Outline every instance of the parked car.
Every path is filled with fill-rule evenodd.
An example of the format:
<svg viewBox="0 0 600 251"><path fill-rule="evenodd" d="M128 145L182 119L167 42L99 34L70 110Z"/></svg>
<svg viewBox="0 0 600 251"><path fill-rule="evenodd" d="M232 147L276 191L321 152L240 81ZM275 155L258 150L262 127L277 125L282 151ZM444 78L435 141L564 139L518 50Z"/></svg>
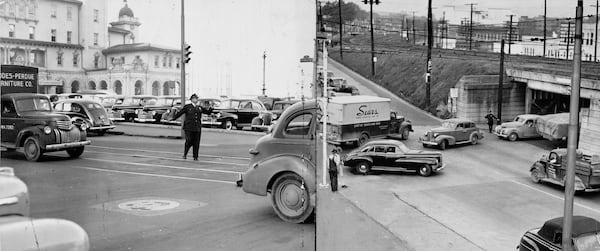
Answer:
<svg viewBox="0 0 600 251"><path fill-rule="evenodd" d="M227 99L222 101L219 105L214 107L213 114L212 116L207 116L203 123L204 124L221 127L228 130L236 127L238 130L244 127L251 127L252 121L255 117L258 117L260 113L267 111L262 102L252 99Z"/></svg>
<svg viewBox="0 0 600 251"><path fill-rule="evenodd" d="M394 140L378 140L368 142L363 146L349 153L344 160L344 164L353 168L353 172L361 174L368 174L370 170L401 171L417 172L420 176L429 176L435 172L441 171L445 166L442 160L442 154L438 152L415 150L411 150L401 142Z"/></svg>
<svg viewBox="0 0 600 251"><path fill-rule="evenodd" d="M530 169L532 180L537 183L546 182L564 186L565 182L567 166L567 148L560 148L550 151L549 155L543 155L539 160L534 163ZM581 192L595 190L600 190L600 154L586 155L579 151L577 151L575 173L576 171L575 184L575 190Z"/></svg>
<svg viewBox="0 0 600 251"><path fill-rule="evenodd" d="M53 94L49 95L50 101L53 103L55 103L59 101L71 99L81 99L84 97L80 94L72 93L65 93L61 94Z"/></svg>
<svg viewBox="0 0 600 251"><path fill-rule="evenodd" d="M176 104L171 108L162 114L161 122L163 123L172 124L181 124L182 117L181 117L174 121L171 121L171 119L182 107L180 103L181 102L176 102ZM200 98L199 101L200 104L206 106L214 107L219 105L221 101L220 99L214 98ZM209 115L205 114L201 115L203 116L202 121L206 121L209 120L207 117L217 116L214 114ZM211 125L206 125L209 126Z"/></svg>
<svg viewBox="0 0 600 251"><path fill-rule="evenodd" d="M133 122L137 116L136 111L138 109L148 105L152 105L156 103L158 99L156 96L144 95L133 96L124 98L123 103L119 105L114 104L113 110L121 113L121 117L123 117L125 121Z"/></svg>
<svg viewBox="0 0 600 251"><path fill-rule="evenodd" d="M99 135L104 135L108 130L116 128L115 126L109 118L108 114L101 104L92 100L80 100L75 99L71 100L59 101L54 106L55 111L66 115L70 117L73 124L81 124L86 123L87 131L96 133Z"/></svg>
<svg viewBox="0 0 600 251"><path fill-rule="evenodd" d="M58 251L68 250L73 251L85 251L89 250L89 239L87 234L84 229L74 222L62 219L49 219L45 218L37 219L29 217L30 207L29 194L27 186L24 182L14 175L14 169L6 167L0 167L0 250L35 250Z"/></svg>
<svg viewBox="0 0 600 251"><path fill-rule="evenodd" d="M1 147L2 151L14 151L21 148L27 160L32 161L39 161L45 151L46 152L66 150L69 155L74 158L79 157L84 151L84 146L92 143L87 138L86 130L88 129L86 124L73 125L70 118L66 115L53 111L50 100L45 96L41 94L27 93L10 93L1 95Z"/></svg>
<svg viewBox="0 0 600 251"><path fill-rule="evenodd" d="M98 102L103 106L107 113L110 120L113 121L124 121L125 119L119 110L113 110L113 106L116 105L121 105L123 102L125 97L121 95L92 95L88 96L84 95L84 99L88 99L93 100Z"/></svg>
<svg viewBox="0 0 600 251"><path fill-rule="evenodd" d="M475 145L477 142L485 137L479 128L477 128L474 122L466 119L449 119L443 121L441 127L432 129L425 133L425 135L420 137L419 141L422 143L424 147L433 146L437 146L442 150L446 149L447 146L462 144L467 144L469 143Z"/></svg>
<svg viewBox="0 0 600 251"><path fill-rule="evenodd" d="M530 138L537 138L542 136L536 131L535 122L541 115L530 114L517 115L511 122L506 122L499 125L494 129L494 134L501 138L507 139L510 141L515 141L519 139Z"/></svg>
<svg viewBox="0 0 600 251"><path fill-rule="evenodd" d="M253 130L267 130L281 115L285 109L298 102L300 100L284 100L280 101L277 101L273 103L272 109L261 113L256 117L252 121L251 126Z"/></svg>
<svg viewBox="0 0 600 251"><path fill-rule="evenodd" d="M159 96L155 104L146 105L142 108L136 110L136 115L135 122L154 122L159 123L161 122L163 113L168 112L172 108L176 106L181 106L181 97L175 96Z"/></svg>
<svg viewBox="0 0 600 251"><path fill-rule="evenodd" d="M529 251L533 250L546 251L562 250L563 217L558 217L545 222L542 227L529 230L523 235L517 248L520 251ZM574 250L581 251L595 251L600 250L600 222L592 218L584 216L573 216L572 223L572 233L571 237Z"/></svg>

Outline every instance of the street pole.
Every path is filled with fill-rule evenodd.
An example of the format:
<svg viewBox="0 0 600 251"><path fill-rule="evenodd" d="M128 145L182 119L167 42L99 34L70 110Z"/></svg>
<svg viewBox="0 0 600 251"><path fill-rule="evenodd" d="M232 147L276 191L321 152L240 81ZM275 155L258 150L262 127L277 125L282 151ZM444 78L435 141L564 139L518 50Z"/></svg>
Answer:
<svg viewBox="0 0 600 251"><path fill-rule="evenodd" d="M413 44L416 45L416 36L415 21L415 11L413 11L412 26L413 40Z"/></svg>
<svg viewBox="0 0 600 251"><path fill-rule="evenodd" d="M599 2L600 1L596 0L596 5L593 5L591 6L596 8L596 15L595 32L595 36L594 55L594 62L597 62L597 58L598 42L598 34L599 16L599 6L600 8Z"/></svg>
<svg viewBox="0 0 600 251"><path fill-rule="evenodd" d="M371 39L371 54L372 76L375 76L375 61L374 42L373 21L373 0L371 0L370 3L370 21Z"/></svg>
<svg viewBox="0 0 600 251"><path fill-rule="evenodd" d="M582 37L583 9L583 0L578 0L576 12L575 43L573 63L573 75L571 83L570 108L567 148L567 165L565 187L564 214L563 223L562 244L563 250L569 251L573 251L572 242L572 235L574 192L576 156L577 144L578 140L579 112L580 85L581 79L581 63Z"/></svg>
<svg viewBox="0 0 600 251"><path fill-rule="evenodd" d="M341 4L342 6L342 0L339 0L338 3L339 21L339 34L340 52L340 58L343 62L343 38L342 40L343 34L343 28L342 13L342 9Z"/></svg>
<svg viewBox="0 0 600 251"><path fill-rule="evenodd" d="M263 54L263 71L262 88L262 96L265 96L266 98L266 84L265 80L266 58L266 51L264 51Z"/></svg>
<svg viewBox="0 0 600 251"><path fill-rule="evenodd" d="M326 184L326 179L328 160L327 162L328 157L327 150L327 125L328 117L327 106L328 100L327 77L327 56L326 40L322 40L323 48L323 74L324 84L322 96L322 109L323 113L322 118L322 156L323 184Z"/></svg>
<svg viewBox="0 0 600 251"><path fill-rule="evenodd" d="M473 6L478 4L473 3L469 3L471 4L464 4L466 5L470 5L470 13L469 30L469 50L472 50L472 44L473 26Z"/></svg>
<svg viewBox="0 0 600 251"><path fill-rule="evenodd" d="M185 59L185 21L184 12L185 14L184 1L186 0L181 0L181 21L180 28L181 26L180 37L181 35L180 42L180 47L181 53L180 57L181 63L180 80L181 106L183 107L185 104L186 98L185 94L186 86ZM181 136L184 137L185 133L183 129L183 122L181 128ZM182 118L182 122L183 120L185 118Z"/></svg>
<svg viewBox="0 0 600 251"><path fill-rule="evenodd" d="M543 29L543 57L547 56L546 55L546 48L547 30L547 0L544 0L544 12Z"/></svg>
<svg viewBox="0 0 600 251"><path fill-rule="evenodd" d="M566 60L570 59L569 58L569 54L570 40L571 40L570 38L571 34L570 31L571 23L569 20L568 24L567 37L566 55Z"/></svg>
<svg viewBox="0 0 600 251"><path fill-rule="evenodd" d="M433 41L433 34L432 30L433 26L432 19L432 0L428 0L428 7L427 26L427 30L428 34L427 39L427 58L426 81L426 109L429 110L430 106L430 101L431 95L430 91L431 81L431 76L432 64L431 53Z"/></svg>
<svg viewBox="0 0 600 251"><path fill-rule="evenodd" d="M505 40L503 39L501 40L500 55L500 70L499 74L498 95L498 99L497 110L498 117L497 115L498 121L498 125L501 121L502 115L503 92L503 88L504 68L504 52Z"/></svg>
<svg viewBox="0 0 600 251"><path fill-rule="evenodd" d="M513 17L514 15L512 14L508 16L510 16L509 27L509 31L508 48L508 53L510 56L511 52L512 37Z"/></svg>

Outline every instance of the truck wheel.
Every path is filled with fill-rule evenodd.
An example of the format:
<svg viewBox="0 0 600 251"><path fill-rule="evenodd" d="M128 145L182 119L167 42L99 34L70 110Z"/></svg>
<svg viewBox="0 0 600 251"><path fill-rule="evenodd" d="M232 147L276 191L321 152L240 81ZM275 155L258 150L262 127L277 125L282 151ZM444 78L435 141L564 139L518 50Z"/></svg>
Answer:
<svg viewBox="0 0 600 251"><path fill-rule="evenodd" d="M541 179L539 173L540 172L536 169L533 169L531 172L531 178L534 183L540 183Z"/></svg>
<svg viewBox="0 0 600 251"><path fill-rule="evenodd" d="M418 174L421 176L426 177L430 176L432 173L432 169L430 165L428 164L426 164L422 166L418 169Z"/></svg>
<svg viewBox="0 0 600 251"><path fill-rule="evenodd" d="M80 157L83 153L84 152L84 148L82 145L81 147L71 148L70 148L66 150L68 154L71 158L76 158Z"/></svg>
<svg viewBox="0 0 600 251"><path fill-rule="evenodd" d="M513 132L514 133L512 133L508 136L508 140L512 142L516 141L517 139L518 141L518 136L517 134Z"/></svg>
<svg viewBox="0 0 600 251"><path fill-rule="evenodd" d="M401 139L404 140L408 140L409 135L410 131L408 129L404 128L402 129L401 130Z"/></svg>
<svg viewBox="0 0 600 251"><path fill-rule="evenodd" d="M440 150L445 150L447 146L447 142L446 140L442 140L439 145Z"/></svg>
<svg viewBox="0 0 600 251"><path fill-rule="evenodd" d="M358 162L355 167L355 172L359 174L367 175L369 172L371 168L371 166L369 162L365 161L360 161L362 162Z"/></svg>
<svg viewBox="0 0 600 251"><path fill-rule="evenodd" d="M23 149L26 159L30 161L39 161L41 158L43 154L42 150L40 146L39 141L38 139L32 136L30 136L25 140L24 145L24 149Z"/></svg>
<svg viewBox="0 0 600 251"><path fill-rule="evenodd" d="M360 146L361 146L366 143L369 139L369 135L365 134L367 133L362 133L359 138L357 143L359 147Z"/></svg>
<svg viewBox="0 0 600 251"><path fill-rule="evenodd" d="M301 223L308 219L313 212L314 208L311 204L309 191L305 183L301 177L294 173L286 173L277 178L273 184L272 193L272 205L277 215L286 222L297 223Z"/></svg>
<svg viewBox="0 0 600 251"><path fill-rule="evenodd" d="M228 119L227 121L226 119L223 123L223 129L227 130L231 130L233 127L233 123L232 121Z"/></svg>
<svg viewBox="0 0 600 251"><path fill-rule="evenodd" d="M472 145L476 145L477 144L479 139L478 140L478 136L474 134L474 135L471 136L471 143Z"/></svg>

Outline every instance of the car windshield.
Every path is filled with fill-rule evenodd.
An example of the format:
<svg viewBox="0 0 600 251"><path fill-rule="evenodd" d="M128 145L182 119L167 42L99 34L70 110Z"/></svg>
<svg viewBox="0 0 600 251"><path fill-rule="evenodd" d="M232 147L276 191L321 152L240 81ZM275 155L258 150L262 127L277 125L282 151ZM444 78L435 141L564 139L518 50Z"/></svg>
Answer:
<svg viewBox="0 0 600 251"><path fill-rule="evenodd" d="M220 103L215 103L215 108L224 109L237 109L240 103L240 101L234 100L226 100Z"/></svg>
<svg viewBox="0 0 600 251"><path fill-rule="evenodd" d="M285 103L276 103L275 105L274 103L273 110L284 110L293 104Z"/></svg>
<svg viewBox="0 0 600 251"><path fill-rule="evenodd" d="M51 105L49 99L36 97L36 98L21 99L16 101L17 107L18 110L23 112L26 111L51 111Z"/></svg>
<svg viewBox="0 0 600 251"><path fill-rule="evenodd" d="M518 116L512 121L517 122L521 122L522 124L525 120L525 119L519 116Z"/></svg>
<svg viewBox="0 0 600 251"><path fill-rule="evenodd" d="M100 104L94 103L90 103L86 105L88 107L86 108L90 110L99 109L103 109L103 108Z"/></svg>
<svg viewBox="0 0 600 251"><path fill-rule="evenodd" d="M575 239L575 242L576 250L581 251L596 251L600 250L600 234L592 234L586 236L580 237Z"/></svg>
<svg viewBox="0 0 600 251"><path fill-rule="evenodd" d="M452 129L456 128L457 123L449 121L446 121L442 123L442 127Z"/></svg>

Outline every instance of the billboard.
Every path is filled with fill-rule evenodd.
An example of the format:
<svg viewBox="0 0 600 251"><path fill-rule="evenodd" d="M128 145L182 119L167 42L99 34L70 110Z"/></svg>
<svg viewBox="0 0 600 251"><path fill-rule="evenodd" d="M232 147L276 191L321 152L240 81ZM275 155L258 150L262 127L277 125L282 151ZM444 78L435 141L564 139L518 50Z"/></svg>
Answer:
<svg viewBox="0 0 600 251"><path fill-rule="evenodd" d="M4 94L9 93L38 93L38 68L16 65L0 65L0 93Z"/></svg>

